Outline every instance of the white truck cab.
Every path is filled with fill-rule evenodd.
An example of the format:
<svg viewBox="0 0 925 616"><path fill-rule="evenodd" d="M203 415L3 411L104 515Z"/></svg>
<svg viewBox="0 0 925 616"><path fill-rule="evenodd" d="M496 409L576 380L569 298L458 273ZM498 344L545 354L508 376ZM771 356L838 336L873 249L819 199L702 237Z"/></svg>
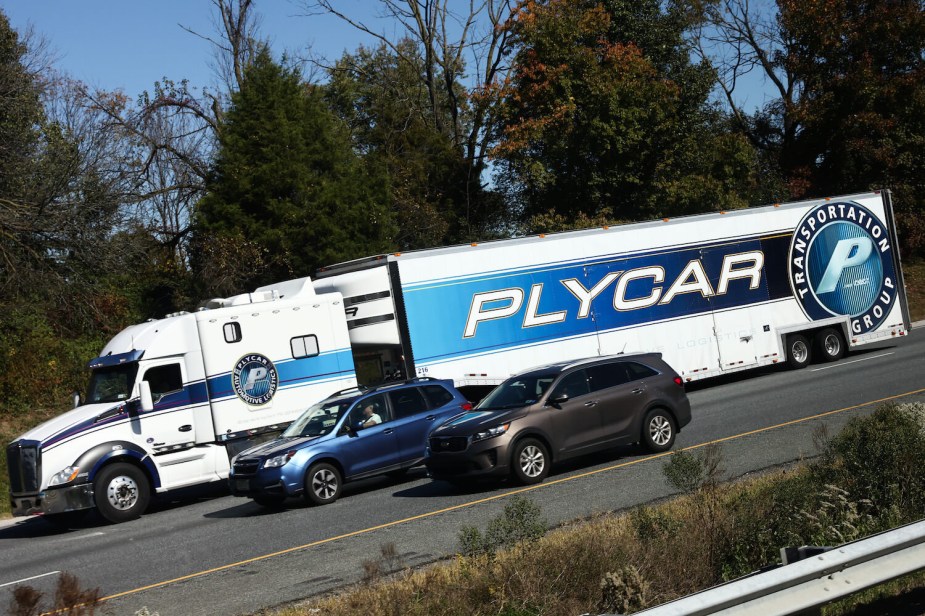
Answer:
<svg viewBox="0 0 925 616"><path fill-rule="evenodd" d="M254 293L212 300L195 313L180 313L128 327L110 341L98 357L90 361L91 377L86 399L79 406L25 433L7 447L13 515L55 515L95 508L107 519L118 523L139 516L145 509L152 493L228 478L229 460L237 452L279 432L311 404L337 390L357 384L340 293L316 294L308 278L257 289Z"/></svg>

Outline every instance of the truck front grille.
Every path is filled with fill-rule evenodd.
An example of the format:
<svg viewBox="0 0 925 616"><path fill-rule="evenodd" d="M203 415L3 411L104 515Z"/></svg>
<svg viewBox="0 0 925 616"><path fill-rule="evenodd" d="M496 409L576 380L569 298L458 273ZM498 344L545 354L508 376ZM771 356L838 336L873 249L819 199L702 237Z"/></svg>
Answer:
<svg viewBox="0 0 925 616"><path fill-rule="evenodd" d="M7 461L10 480L10 488L12 493L17 494L38 492L40 487L41 467L41 459L38 444L24 444L20 442L14 442L7 447Z"/></svg>

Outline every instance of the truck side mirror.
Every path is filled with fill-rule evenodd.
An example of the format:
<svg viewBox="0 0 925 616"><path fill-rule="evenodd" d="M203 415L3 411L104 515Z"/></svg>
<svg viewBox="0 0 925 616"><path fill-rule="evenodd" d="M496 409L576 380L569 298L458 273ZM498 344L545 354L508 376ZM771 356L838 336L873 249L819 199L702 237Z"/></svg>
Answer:
<svg viewBox="0 0 925 616"><path fill-rule="evenodd" d="M142 380L139 384L139 392L140 404L142 412L149 412L154 409L154 405L149 381Z"/></svg>
<svg viewBox="0 0 925 616"><path fill-rule="evenodd" d="M72 395L73 403L73 408L76 408L82 405L82 399L80 394L78 391L74 391Z"/></svg>

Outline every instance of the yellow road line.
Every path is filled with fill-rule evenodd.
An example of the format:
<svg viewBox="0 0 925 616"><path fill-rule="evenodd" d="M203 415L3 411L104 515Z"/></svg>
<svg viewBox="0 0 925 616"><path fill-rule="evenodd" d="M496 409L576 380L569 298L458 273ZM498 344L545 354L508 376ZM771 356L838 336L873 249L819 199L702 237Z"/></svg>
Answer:
<svg viewBox="0 0 925 616"><path fill-rule="evenodd" d="M306 549L332 542L369 533L401 524L415 521L532 491L605 472L623 468L671 455L675 451L688 451L780 428L805 422L840 413L925 392L925 388L912 391L822 413L809 417L794 420L686 447L682 449L665 452L570 476L464 503L351 532L229 564L194 573L100 598L97 603L103 602L184 581Z"/></svg>

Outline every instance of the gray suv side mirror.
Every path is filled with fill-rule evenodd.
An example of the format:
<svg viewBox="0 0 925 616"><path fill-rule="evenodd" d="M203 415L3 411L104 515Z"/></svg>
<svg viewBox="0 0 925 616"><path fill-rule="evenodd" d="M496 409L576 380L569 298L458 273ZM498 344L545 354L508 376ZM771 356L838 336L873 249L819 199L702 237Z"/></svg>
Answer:
<svg viewBox="0 0 925 616"><path fill-rule="evenodd" d="M549 399L549 403L554 406L558 408L560 404L567 402L569 400L569 396L565 393L561 393Z"/></svg>

